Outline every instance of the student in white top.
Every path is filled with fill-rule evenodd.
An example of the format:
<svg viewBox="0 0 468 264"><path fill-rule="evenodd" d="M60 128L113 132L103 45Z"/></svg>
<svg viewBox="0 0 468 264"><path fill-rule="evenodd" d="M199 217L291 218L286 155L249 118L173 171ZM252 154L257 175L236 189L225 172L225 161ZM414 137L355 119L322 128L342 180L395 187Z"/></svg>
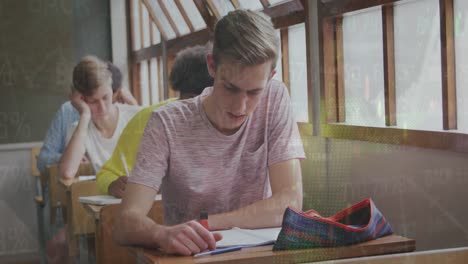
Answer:
<svg viewBox="0 0 468 264"><path fill-rule="evenodd" d="M110 157L121 133L128 122L141 108L136 106L117 104L112 104L112 76L105 62L94 56L85 56L75 67L73 73L73 81L72 92L70 96L70 100L72 104L78 111L80 115L79 121L73 124L69 129L67 135L67 146L60 161L59 168L61 177L69 179L74 177L85 154L92 165L95 171L99 171L101 167Z"/></svg>

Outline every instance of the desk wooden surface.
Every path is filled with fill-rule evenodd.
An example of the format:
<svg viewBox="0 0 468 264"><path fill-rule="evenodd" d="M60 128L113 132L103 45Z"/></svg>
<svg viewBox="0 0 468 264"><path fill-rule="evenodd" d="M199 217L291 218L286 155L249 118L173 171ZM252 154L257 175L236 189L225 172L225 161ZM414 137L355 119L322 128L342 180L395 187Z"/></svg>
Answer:
<svg viewBox="0 0 468 264"><path fill-rule="evenodd" d="M197 258L191 257L184 257L167 255L155 250L137 249L133 249L137 262L141 264L183 264L206 263L240 264L251 263L260 264L279 263L283 264L292 263L300 263L327 260L332 260L357 257L406 252L414 251L416 243L415 240L395 235L390 235L379 239L345 247L333 248L322 248L302 250L279 251L275 252L272 251L272 246L267 246L245 249L238 251L222 254Z"/></svg>
<svg viewBox="0 0 468 264"><path fill-rule="evenodd" d="M462 248L454 248L435 250L422 251L416 252L395 254L375 256L356 258L345 259L333 261L333 264L415 264L438 263L463 264L466 264L468 259L468 247L464 247ZM328 261L326 262L320 262L316 264L330 264Z"/></svg>

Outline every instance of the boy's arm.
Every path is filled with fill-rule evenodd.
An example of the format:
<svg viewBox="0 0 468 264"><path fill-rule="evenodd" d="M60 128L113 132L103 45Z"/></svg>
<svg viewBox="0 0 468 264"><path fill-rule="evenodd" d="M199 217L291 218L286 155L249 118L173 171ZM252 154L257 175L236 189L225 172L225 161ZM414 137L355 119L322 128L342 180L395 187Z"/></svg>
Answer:
<svg viewBox="0 0 468 264"><path fill-rule="evenodd" d="M60 176L66 179L74 178L78 170L85 152L86 154L85 142L88 135L88 126L91 118L89 114L81 114L79 123L75 128L71 137L60 160L59 168L59 172Z"/></svg>
<svg viewBox="0 0 468 264"><path fill-rule="evenodd" d="M208 232L201 224L196 221L190 221L179 225L171 226L165 226L157 224L151 219L147 215L153 204L157 191L144 185L129 183L124 196L113 232L113 236L115 241L122 245L135 245L153 248L159 248L165 252L186 255L190 255L195 254L207 249L212 250L216 248L216 241L222 238L220 234Z"/></svg>
<svg viewBox="0 0 468 264"><path fill-rule="evenodd" d="M281 162L269 166L269 176L272 192L272 196L268 198L231 212L213 215L209 216L208 221L209 229L215 230L229 229L233 227L246 228L257 228L276 227L281 225L284 212L287 207L291 206L302 210L302 200L303 196L302 189L302 176L300 163L299 159L293 159Z"/></svg>
<svg viewBox="0 0 468 264"><path fill-rule="evenodd" d="M63 126L64 121L63 119L64 109L63 104L57 112L48 130L39 154L37 158L37 168L41 173L45 173L48 165L54 164L58 164L60 160L64 147L65 138L67 131L64 131Z"/></svg>
<svg viewBox="0 0 468 264"><path fill-rule="evenodd" d="M122 170L119 170L118 165L115 160L114 153L111 158L111 159L108 160L97 174L96 177L98 189L99 193L104 194L109 194L109 186L121 176L125 175L125 172L122 172Z"/></svg>
<svg viewBox="0 0 468 264"><path fill-rule="evenodd" d="M108 160L97 174L96 177L98 189L101 194L108 194L116 196L117 198L121 198L121 195L117 195L114 193L109 191L109 187L115 182L122 176L128 176L123 165L123 160L122 162L121 154L127 156L132 154L130 153L126 153L122 151L120 147L122 143L120 139L110 159ZM129 158L125 158L127 166L130 171L133 164L128 163Z"/></svg>

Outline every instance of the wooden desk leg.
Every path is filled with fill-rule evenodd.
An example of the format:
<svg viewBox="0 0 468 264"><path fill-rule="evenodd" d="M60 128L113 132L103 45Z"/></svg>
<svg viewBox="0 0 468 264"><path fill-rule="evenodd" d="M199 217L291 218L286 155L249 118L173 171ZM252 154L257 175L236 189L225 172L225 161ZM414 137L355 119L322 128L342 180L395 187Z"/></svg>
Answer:
<svg viewBox="0 0 468 264"><path fill-rule="evenodd" d="M71 221L69 221L66 225L67 234L67 238L69 255L71 257L77 257L79 254L79 236L75 235L73 231L73 225ZM67 218L68 219L72 219L72 212L71 208L67 208L66 212ZM68 195L67 200L67 205L71 205L72 202L71 195Z"/></svg>
<svg viewBox="0 0 468 264"><path fill-rule="evenodd" d="M80 252L79 247L79 235L85 235L94 234L94 220L86 211L82 205L79 201L79 196L86 196L95 195L98 193L97 189L96 182L92 181L86 181L84 182L79 182L72 185L67 193L67 201L66 208L67 214L68 232L68 236L70 240L69 251L71 256L78 256ZM94 249L91 251L94 252Z"/></svg>
<svg viewBox="0 0 468 264"><path fill-rule="evenodd" d="M44 223L44 215L45 207L36 203L37 214L38 234L38 238L39 246L41 254L40 253L41 263L46 263L46 231Z"/></svg>
<svg viewBox="0 0 468 264"><path fill-rule="evenodd" d="M67 227L67 242L68 246L69 256L74 257L80 256L79 255L79 236L77 235L72 235L73 232L72 232L68 226Z"/></svg>
<svg viewBox="0 0 468 264"><path fill-rule="evenodd" d="M103 263L102 249L100 248L102 239L102 232L99 227L100 227L100 221L101 220L97 219L96 218L95 222L96 237L95 244L96 264L100 264Z"/></svg>

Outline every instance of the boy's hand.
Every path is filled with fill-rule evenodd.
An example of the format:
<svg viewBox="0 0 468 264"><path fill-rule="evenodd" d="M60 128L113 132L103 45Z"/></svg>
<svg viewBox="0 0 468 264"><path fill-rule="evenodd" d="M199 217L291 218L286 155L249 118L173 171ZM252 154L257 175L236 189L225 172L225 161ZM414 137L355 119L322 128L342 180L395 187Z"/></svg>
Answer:
<svg viewBox="0 0 468 264"><path fill-rule="evenodd" d="M130 92L121 88L121 89L114 93L113 97L113 101L116 102L117 102L130 105L138 105L138 104L136 100Z"/></svg>
<svg viewBox="0 0 468 264"><path fill-rule="evenodd" d="M90 116L91 115L91 111L89 106L88 105L84 100L84 96L82 94L75 90L74 89L70 95L69 94L69 99L74 107L76 108L79 113L81 117L82 115L86 115Z"/></svg>
<svg viewBox="0 0 468 264"><path fill-rule="evenodd" d="M116 180L111 183L108 188L108 193L113 196L117 198L122 198L127 184L128 178L127 176L121 176Z"/></svg>
<svg viewBox="0 0 468 264"><path fill-rule="evenodd" d="M212 250L216 249L216 242L222 239L222 235L218 233L212 233L206 229L199 223L196 221L190 221L179 225L171 226L164 226L156 233L156 240L161 250L165 251L166 253L184 255L191 255L196 254L208 249Z"/></svg>

